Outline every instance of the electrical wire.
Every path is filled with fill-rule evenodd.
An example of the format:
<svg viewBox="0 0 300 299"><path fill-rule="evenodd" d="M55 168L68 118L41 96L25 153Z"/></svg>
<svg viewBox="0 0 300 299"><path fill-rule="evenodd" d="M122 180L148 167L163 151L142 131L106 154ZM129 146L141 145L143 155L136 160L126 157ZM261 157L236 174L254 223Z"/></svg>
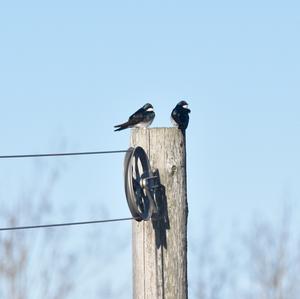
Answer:
<svg viewBox="0 0 300 299"><path fill-rule="evenodd" d="M2 227L1 226L0 231L7 231L26 230L34 229L47 228L53 228L58 227L75 226L86 225L97 224L106 223L117 222L133 220L136 218L130 217L127 218L119 218L115 219L99 220L90 221L74 222L63 223L51 224L44 224L38 225L22 226L6 227Z"/></svg>
<svg viewBox="0 0 300 299"><path fill-rule="evenodd" d="M0 227L0 231L5 231L26 230L44 228L64 227L68 226L72 226L87 225L104 223L115 222L134 220L135 218L129 217L131 218L122 218L114 219L100 220L90 221L74 222L62 223L52 224L32 225L26 226L4 227ZM7 155L0 155L0 159L7 159L28 158L38 158L47 157L70 156L91 155L112 154L123 153L127 153L129 150L112 150L110 151L95 151L73 152L47 153L33 154L29 154Z"/></svg>
<svg viewBox="0 0 300 299"><path fill-rule="evenodd" d="M90 155L94 155L109 154L126 153L129 151L127 150L113 150L111 151L92 151L78 152L74 152L54 153L50 153L32 154L28 154L8 155L0 155L0 159L6 159L25 158L29 158L48 157L67 156L71 156Z"/></svg>

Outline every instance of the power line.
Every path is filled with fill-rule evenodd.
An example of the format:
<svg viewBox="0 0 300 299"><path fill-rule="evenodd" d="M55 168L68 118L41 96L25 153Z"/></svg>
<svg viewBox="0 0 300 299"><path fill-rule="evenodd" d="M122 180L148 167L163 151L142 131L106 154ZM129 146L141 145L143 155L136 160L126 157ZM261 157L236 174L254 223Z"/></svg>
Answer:
<svg viewBox="0 0 300 299"><path fill-rule="evenodd" d="M28 154L8 155L0 155L0 159L6 159L25 158L29 158L48 157L67 156L71 156L90 155L94 155L109 154L126 153L129 151L127 150L113 150L111 151L92 151L78 152L74 152L54 153L48 153L32 154Z"/></svg>
<svg viewBox="0 0 300 299"><path fill-rule="evenodd" d="M136 218L130 217L126 218L119 218L115 219L99 220L90 221L74 222L63 223L51 224L34 225L28 226L22 226L8 227L4 227L0 228L0 231L6 231L25 230L33 229L48 228L61 227L70 226L89 225L94 224L109 223L113 222L117 222L133 220Z"/></svg>

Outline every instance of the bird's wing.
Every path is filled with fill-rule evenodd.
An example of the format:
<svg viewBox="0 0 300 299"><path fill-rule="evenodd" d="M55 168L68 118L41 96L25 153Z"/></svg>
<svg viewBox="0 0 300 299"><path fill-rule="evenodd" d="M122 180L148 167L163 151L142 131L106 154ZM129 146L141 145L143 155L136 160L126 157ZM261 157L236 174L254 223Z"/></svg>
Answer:
<svg viewBox="0 0 300 299"><path fill-rule="evenodd" d="M181 119L180 121L180 115L177 110L176 107L174 110L173 108L172 114L171 114L173 119L178 123L180 123Z"/></svg>
<svg viewBox="0 0 300 299"><path fill-rule="evenodd" d="M130 116L128 122L132 125L138 124L139 123L143 121L145 117L145 112L141 107L140 109L135 112L135 113Z"/></svg>
<svg viewBox="0 0 300 299"><path fill-rule="evenodd" d="M181 129L185 130L187 128L189 121L189 117L188 112L190 110L174 109L172 112L172 116L175 121L178 125L179 129Z"/></svg>

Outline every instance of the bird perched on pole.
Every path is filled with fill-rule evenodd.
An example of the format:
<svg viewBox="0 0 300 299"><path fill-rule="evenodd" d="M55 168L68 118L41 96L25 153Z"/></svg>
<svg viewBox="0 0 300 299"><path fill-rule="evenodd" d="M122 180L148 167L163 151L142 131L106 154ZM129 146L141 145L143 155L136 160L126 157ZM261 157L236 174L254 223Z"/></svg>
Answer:
<svg viewBox="0 0 300 299"><path fill-rule="evenodd" d="M130 116L127 122L118 125L114 125L115 131L120 131L125 129L134 127L145 128L151 125L155 117L155 113L153 107L150 103L146 103L145 105Z"/></svg>
<svg viewBox="0 0 300 299"><path fill-rule="evenodd" d="M184 134L187 127L188 127L189 119L189 114L191 111L188 107L188 103L185 101L180 101L173 110L171 114L171 122L172 122L174 126L178 127Z"/></svg>

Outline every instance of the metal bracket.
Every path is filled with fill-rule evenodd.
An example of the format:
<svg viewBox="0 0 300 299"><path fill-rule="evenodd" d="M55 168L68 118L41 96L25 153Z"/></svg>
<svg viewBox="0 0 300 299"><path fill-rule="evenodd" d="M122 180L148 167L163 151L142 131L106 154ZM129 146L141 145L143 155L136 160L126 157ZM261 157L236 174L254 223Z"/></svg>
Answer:
<svg viewBox="0 0 300 299"><path fill-rule="evenodd" d="M137 221L148 220L151 218L152 214L157 211L156 204L154 198L155 190L160 186L159 177L154 175L151 169L148 157L146 153L143 148L139 146L135 148L131 147L128 151L125 156L124 165L124 174L125 192L128 205L132 215Z"/></svg>

